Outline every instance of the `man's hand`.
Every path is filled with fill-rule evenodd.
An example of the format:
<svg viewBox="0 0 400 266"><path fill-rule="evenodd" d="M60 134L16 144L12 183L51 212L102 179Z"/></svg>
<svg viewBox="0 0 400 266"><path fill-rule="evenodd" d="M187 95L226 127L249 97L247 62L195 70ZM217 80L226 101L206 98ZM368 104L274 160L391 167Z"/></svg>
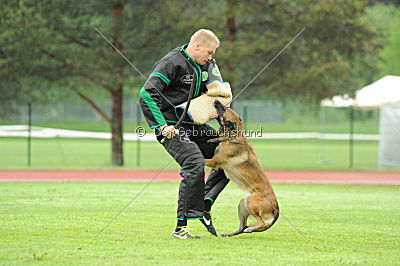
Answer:
<svg viewBox="0 0 400 266"><path fill-rule="evenodd" d="M175 126L165 124L159 127L161 131L163 136L167 137L169 139L177 135L179 135L179 130L174 127Z"/></svg>

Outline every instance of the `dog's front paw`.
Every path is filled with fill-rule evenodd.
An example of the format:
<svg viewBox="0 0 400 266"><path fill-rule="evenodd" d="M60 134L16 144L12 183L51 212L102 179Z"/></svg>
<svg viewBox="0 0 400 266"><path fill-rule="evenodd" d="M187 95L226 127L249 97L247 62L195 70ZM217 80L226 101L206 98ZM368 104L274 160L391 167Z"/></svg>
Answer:
<svg viewBox="0 0 400 266"><path fill-rule="evenodd" d="M222 237L227 237L232 236L230 234L226 234L222 233L221 236Z"/></svg>
<svg viewBox="0 0 400 266"><path fill-rule="evenodd" d="M217 170L219 169L219 165L216 163L215 162L213 159L204 159L205 164L206 166L214 169Z"/></svg>
<svg viewBox="0 0 400 266"><path fill-rule="evenodd" d="M211 142L212 143L216 142L220 142L220 139L218 138L213 138L215 139L211 139L207 140L207 142Z"/></svg>

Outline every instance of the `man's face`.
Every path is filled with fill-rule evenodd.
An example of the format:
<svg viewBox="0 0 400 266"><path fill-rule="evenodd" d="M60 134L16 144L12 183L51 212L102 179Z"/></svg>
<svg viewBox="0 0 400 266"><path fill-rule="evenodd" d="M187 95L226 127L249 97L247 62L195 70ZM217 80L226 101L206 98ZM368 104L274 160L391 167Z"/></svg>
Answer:
<svg viewBox="0 0 400 266"><path fill-rule="evenodd" d="M199 43L196 47L196 55L194 59L199 65L203 65L212 59L212 58L215 53L217 48L217 44L214 42L210 42L210 43L206 45Z"/></svg>

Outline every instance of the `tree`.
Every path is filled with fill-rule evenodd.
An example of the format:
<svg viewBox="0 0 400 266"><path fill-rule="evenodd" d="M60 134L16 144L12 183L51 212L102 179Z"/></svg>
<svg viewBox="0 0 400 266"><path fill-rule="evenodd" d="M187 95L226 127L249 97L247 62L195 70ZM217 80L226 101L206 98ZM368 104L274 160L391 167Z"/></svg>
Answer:
<svg viewBox="0 0 400 266"><path fill-rule="evenodd" d="M262 1L256 0L243 1L235 0L200 1L196 2L172 0L164 1L90 0L86 1L66 0L16 0L8 1L0 14L6 15L2 20L0 39L2 46L0 50L0 66L11 66L0 70L2 77L7 77L0 82L1 91L12 88L12 96L21 97L24 85L33 81L38 83L32 90L39 98L51 91L46 88L62 89L75 93L94 108L110 125L112 136L112 164L123 165L122 110L122 101L126 88L139 90L145 80L95 31L95 27L120 50L147 77L152 65L166 53L177 46L187 42L190 35L200 28L209 28L219 36L222 42L216 57L225 79L232 83L235 94L239 94L270 60L305 26L305 31L255 80L241 93L239 97L275 98L282 99L302 97L305 103L316 102L323 98L356 89L354 78L364 74L364 68L374 70L375 66L366 55L375 53L379 47L375 41L376 35L360 18L364 11L364 2L345 0L338 5L334 0L307 0L303 1L277 0ZM101 109L92 95L110 96L113 106L111 112ZM361 67L354 67L356 61Z"/></svg>
<svg viewBox="0 0 400 266"><path fill-rule="evenodd" d="M16 107L22 103L31 102L43 102L50 98L55 98L56 95L61 96L50 84L46 84L40 79L35 76L38 64L36 55L38 50L33 41L26 33L27 23L28 23L27 16L32 20L29 26L35 28L35 22L37 18L33 10L25 6L18 1L7 1L0 10L0 105L0 117L8 119L10 114L17 112Z"/></svg>
<svg viewBox="0 0 400 266"><path fill-rule="evenodd" d="M375 3L381 3L389 5L394 5L398 7L400 7L400 0L376 0L374 1L369 1L372 3L370 4Z"/></svg>
<svg viewBox="0 0 400 266"><path fill-rule="evenodd" d="M123 165L123 119L122 106L125 87L139 86L145 82L140 74L133 71L128 63L117 53L116 48L140 68L143 64L136 64L143 61L147 71L151 70L148 62L154 62L159 54L153 53L175 41L167 36L181 29L172 28L173 20L168 14L176 13L182 5L178 3L170 4L165 4L160 1L151 2L143 1L130 2L125 0L89 1L68 1L54 0L32 1L16 1L8 6L10 14L16 13L21 15L19 21L13 24L19 24L20 28L4 29L6 33L10 35L10 41L13 52L13 57L6 57L15 62L11 67L18 68L18 63L29 67L29 71L23 70L16 72L18 81L12 85L13 90L17 95L21 94L17 87L17 83L21 81L23 76L40 80L42 85L46 84L53 87L64 88L75 93L94 108L110 125L112 137L112 165ZM90 95L107 95L111 98L112 106L111 112L102 109ZM95 29L96 27L114 45L115 50ZM23 35L25 42L19 43L19 35ZM24 48L30 56L24 57ZM13 70L7 70L8 75ZM9 21L16 21L13 17ZM16 42L18 46L13 47Z"/></svg>
<svg viewBox="0 0 400 266"><path fill-rule="evenodd" d="M367 7L365 13L362 17L363 21L370 26L377 35L376 41L379 43L382 48L366 56L367 59L377 65L378 70L370 73L369 77L362 85L369 84L386 75L400 75L400 52L399 48L400 42L400 34L399 30L400 24L400 9L392 4L387 4L377 3Z"/></svg>
<svg viewBox="0 0 400 266"><path fill-rule="evenodd" d="M382 52L383 61L380 65L380 76L389 75L400 75L400 34L399 30L400 26L400 21L399 21L391 27L391 34L387 45Z"/></svg>
<svg viewBox="0 0 400 266"><path fill-rule="evenodd" d="M373 54L380 48L376 40L376 35L368 25L360 20L361 16L364 12L365 3L358 1L341 1L340 5L331 0L325 1L308 0L304 1L276 0L265 1L251 0L247 1L233 0L219 0L208 4L196 3L192 9L198 11L189 15L195 18L192 23L193 27L199 25L213 29L221 39L221 45L217 52L216 56L225 80L234 80L233 87L236 95L282 50L304 26L305 30L270 66L241 93L239 97L273 99L279 99L302 98L306 104L340 93L344 93L357 89L356 78L364 73L354 66L355 62L376 72L376 66L366 59L364 55Z"/></svg>
<svg viewBox="0 0 400 266"><path fill-rule="evenodd" d="M278 98L301 98L318 103L323 98L357 89L354 78L359 75L353 67L355 61L374 51L377 47L374 41L374 34L366 24L361 23L360 19L364 6L354 1L342 1L340 5L333 1L304 1L300 4L290 1L273 1L273 3L262 7L255 3L253 8L270 15L263 20L242 24L246 28L250 27L257 23L261 23L258 40L254 53L264 58L272 59L283 46L291 41L295 34L303 27L307 29L280 56L271 66L269 71L263 75L251 86L261 94L267 93ZM264 33L262 27L268 27L268 31ZM253 32L249 37L255 37ZM272 40L266 46L267 40ZM262 86L268 87L267 91ZM258 68L262 67L258 63Z"/></svg>
<svg viewBox="0 0 400 266"><path fill-rule="evenodd" d="M382 60L379 65L379 77L386 75L400 75L400 31L399 33L400 25L400 18L399 20L400 13L400 9L397 9L395 13L397 14L396 18L389 29L389 35L386 42L383 50L382 51L381 56Z"/></svg>

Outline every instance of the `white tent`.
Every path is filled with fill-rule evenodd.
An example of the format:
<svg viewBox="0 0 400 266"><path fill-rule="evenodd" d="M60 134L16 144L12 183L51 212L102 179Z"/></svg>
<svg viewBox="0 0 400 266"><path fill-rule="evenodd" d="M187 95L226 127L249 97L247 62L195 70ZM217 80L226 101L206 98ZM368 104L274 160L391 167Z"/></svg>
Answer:
<svg viewBox="0 0 400 266"><path fill-rule="evenodd" d="M355 92L355 97L351 98L347 95L334 96L332 99L326 99L321 102L321 106L328 107L351 107L359 109L370 110L380 108L380 132L379 155L379 166L386 167L400 167L400 76L385 76L377 81Z"/></svg>
<svg viewBox="0 0 400 266"><path fill-rule="evenodd" d="M400 106L400 76L385 76L377 81L357 91L356 91L354 100L347 95L334 96L334 97L330 99L326 99L321 102L321 106L332 107L352 107L369 110L379 108L383 106Z"/></svg>

